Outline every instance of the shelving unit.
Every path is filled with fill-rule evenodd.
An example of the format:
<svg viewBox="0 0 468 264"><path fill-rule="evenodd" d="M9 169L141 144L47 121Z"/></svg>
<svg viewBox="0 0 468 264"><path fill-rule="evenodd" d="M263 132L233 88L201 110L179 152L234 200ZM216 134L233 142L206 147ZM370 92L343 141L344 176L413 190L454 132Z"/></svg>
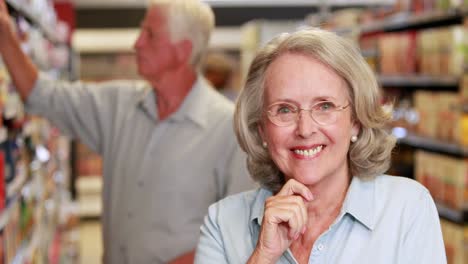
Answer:
<svg viewBox="0 0 468 264"><path fill-rule="evenodd" d="M400 32L417 32L421 30L431 29L463 24L464 19L468 14L467 10L463 9L452 9L444 12L440 11L427 12L420 14L405 13L396 15L382 21L359 27L352 31L359 32L358 36L362 38L377 36L377 38L386 34L392 34ZM455 92L459 91L462 81L462 76L432 75L416 73L411 74L379 75L378 79L385 92L386 88L398 89L402 89L401 94L406 94L420 90L428 91ZM448 142L434 138L425 137L414 133L407 133L398 139L398 144L416 149L419 149L440 155L448 155L449 159L460 160L458 166L463 163L463 160L468 160L468 147L463 146L459 143ZM440 217L463 227L468 223L468 209L453 209L452 206L448 206L442 201L438 201L439 198L436 194L435 198ZM377 57L380 50L366 47L363 54L366 57ZM445 175L448 177L440 188L447 188L447 184L454 184L458 180L449 175ZM454 194L445 194L447 197L442 197L442 200L447 200L449 196ZM430 186L429 189L433 191L434 186ZM437 179L440 183L441 179Z"/></svg>
<svg viewBox="0 0 468 264"><path fill-rule="evenodd" d="M70 142L45 120L25 114L23 105L10 80L4 64L0 61L0 111L2 118L0 122L0 175L2 179L0 186L0 263L58 263L54 258L60 257L70 263L74 263L75 259L69 253L73 244L66 234L68 217L75 217L67 212L73 212L69 193L70 163ZM38 66L52 77L59 78L69 76L65 72L69 71L69 54L65 52L69 48L65 41L67 36L54 34L58 26L56 15L50 1L35 1L34 5L24 1L6 0L7 6L16 24L23 46L33 61L38 62ZM64 247L56 244L62 240L70 242ZM48 61L54 56L54 61ZM64 57L56 57L60 54Z"/></svg>
<svg viewBox="0 0 468 264"><path fill-rule="evenodd" d="M379 75L378 79L381 85L385 87L415 87L420 88L441 87L448 88L457 89L460 82L460 78L451 76L437 76L437 77L425 75L396 75L392 76L386 75Z"/></svg>
<svg viewBox="0 0 468 264"><path fill-rule="evenodd" d="M440 153L443 153L460 157L468 157L468 147L464 147L454 143L446 142L436 139L429 138L417 135L412 133L408 133L407 135L398 139L398 144L404 144L412 147Z"/></svg>
<svg viewBox="0 0 468 264"><path fill-rule="evenodd" d="M408 13L398 14L379 22L365 25L359 28L360 34L370 34L380 32L387 32L400 31L412 29L430 28L456 24L461 24L464 17L468 14L467 10L458 9L447 11L434 11L417 14Z"/></svg>
<svg viewBox="0 0 468 264"><path fill-rule="evenodd" d="M399 165L394 170L404 176L413 177L425 185L433 197L440 216L448 263L466 263L466 236L468 229L468 202L465 194L468 188L466 177L468 173L468 150L467 141L468 133L466 129L468 118L466 109L468 86L466 69L468 37L468 29L462 28L468 15L467 8L445 10L417 14L401 13L379 22L347 29L340 29L335 31L360 41L363 56L378 73L378 80L387 99L392 102L399 97L406 97L401 106L396 105L395 114L397 118L405 117L407 121L395 120L394 135L399 136L393 162ZM463 96L465 102L460 105L452 105L458 99ZM420 111L411 110L411 103L415 104ZM385 44L397 46L388 48Z"/></svg>
<svg viewBox="0 0 468 264"><path fill-rule="evenodd" d="M450 208L440 203L436 203L437 209L441 217L455 223L462 225L466 224L468 221L468 211L458 211Z"/></svg>

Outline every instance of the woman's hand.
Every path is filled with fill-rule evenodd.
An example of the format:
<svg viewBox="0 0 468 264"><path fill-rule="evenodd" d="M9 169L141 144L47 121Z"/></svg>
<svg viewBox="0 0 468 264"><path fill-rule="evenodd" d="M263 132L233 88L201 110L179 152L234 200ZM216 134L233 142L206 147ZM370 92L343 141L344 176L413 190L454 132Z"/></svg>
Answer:
<svg viewBox="0 0 468 264"><path fill-rule="evenodd" d="M283 253L291 244L296 239L306 231L307 213L304 201L311 201L313 196L309 189L301 183L292 179L285 184L277 195L268 198L265 203L265 210L258 242L255 250L248 263L276 263Z"/></svg>

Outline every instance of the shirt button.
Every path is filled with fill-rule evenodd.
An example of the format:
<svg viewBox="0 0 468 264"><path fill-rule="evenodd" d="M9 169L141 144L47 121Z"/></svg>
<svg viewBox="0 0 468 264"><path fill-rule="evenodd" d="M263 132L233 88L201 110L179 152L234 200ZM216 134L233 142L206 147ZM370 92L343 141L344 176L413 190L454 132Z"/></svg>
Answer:
<svg viewBox="0 0 468 264"><path fill-rule="evenodd" d="M142 181L138 181L138 187L142 188L144 186L144 182Z"/></svg>
<svg viewBox="0 0 468 264"><path fill-rule="evenodd" d="M133 214L130 212L129 211L127 215L129 219L132 219L133 218Z"/></svg>
<svg viewBox="0 0 468 264"><path fill-rule="evenodd" d="M317 248L320 252L321 251L324 250L325 246L323 244L319 244Z"/></svg>

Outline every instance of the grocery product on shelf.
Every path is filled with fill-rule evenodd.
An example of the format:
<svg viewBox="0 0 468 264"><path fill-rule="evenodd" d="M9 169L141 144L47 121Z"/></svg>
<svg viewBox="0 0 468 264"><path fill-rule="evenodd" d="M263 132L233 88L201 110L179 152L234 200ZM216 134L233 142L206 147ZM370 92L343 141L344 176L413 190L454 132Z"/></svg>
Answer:
<svg viewBox="0 0 468 264"><path fill-rule="evenodd" d="M58 259L68 256L71 264L74 260L76 250L69 247L74 243L60 244L70 228L69 219L74 217L74 205L71 201L69 191L70 167L70 142L45 120L25 113L23 104L11 83L3 62L0 62L0 153L0 195L0 263L58 263ZM51 1L36 0L34 1L7 1L9 8L13 10L15 26L23 49L42 70L54 78L68 78L69 47L60 41L64 37L55 35L53 30L58 23Z"/></svg>

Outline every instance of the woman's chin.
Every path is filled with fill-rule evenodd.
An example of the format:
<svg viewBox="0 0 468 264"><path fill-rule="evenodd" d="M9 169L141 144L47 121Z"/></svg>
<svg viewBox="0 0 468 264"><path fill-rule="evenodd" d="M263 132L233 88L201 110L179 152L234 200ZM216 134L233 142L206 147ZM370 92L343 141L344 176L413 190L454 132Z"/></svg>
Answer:
<svg viewBox="0 0 468 264"><path fill-rule="evenodd" d="M302 174L297 174L294 176L292 178L301 183L307 186L309 186L317 184L319 181L319 177L317 177L316 173L315 175L311 175L311 173L300 173Z"/></svg>

